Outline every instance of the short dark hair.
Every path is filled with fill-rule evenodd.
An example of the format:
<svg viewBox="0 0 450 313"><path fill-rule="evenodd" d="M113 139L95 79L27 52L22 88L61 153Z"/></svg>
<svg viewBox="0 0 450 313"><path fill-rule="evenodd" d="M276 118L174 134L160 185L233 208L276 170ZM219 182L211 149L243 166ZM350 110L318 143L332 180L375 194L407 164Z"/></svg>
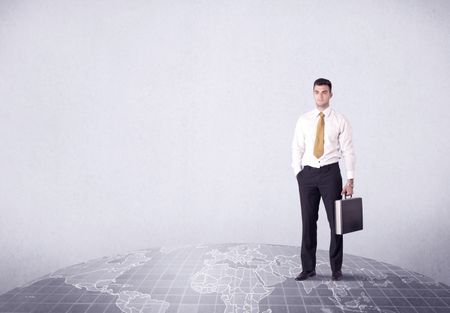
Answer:
<svg viewBox="0 0 450 313"><path fill-rule="evenodd" d="M319 78L314 81L313 88L316 86L328 85L327 86L329 87L330 93L332 90L332 83L327 79L323 78Z"/></svg>

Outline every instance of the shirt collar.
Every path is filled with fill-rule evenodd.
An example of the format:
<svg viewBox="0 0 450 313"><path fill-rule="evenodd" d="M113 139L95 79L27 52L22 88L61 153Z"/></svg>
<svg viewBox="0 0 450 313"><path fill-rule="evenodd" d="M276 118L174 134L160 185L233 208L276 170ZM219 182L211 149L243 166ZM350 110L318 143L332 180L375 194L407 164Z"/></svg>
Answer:
<svg viewBox="0 0 450 313"><path fill-rule="evenodd" d="M325 117L328 117L330 115L331 111L331 107L329 106L323 111L322 111ZM317 117L319 115L320 111L320 109L319 111L316 107L314 111L314 116Z"/></svg>

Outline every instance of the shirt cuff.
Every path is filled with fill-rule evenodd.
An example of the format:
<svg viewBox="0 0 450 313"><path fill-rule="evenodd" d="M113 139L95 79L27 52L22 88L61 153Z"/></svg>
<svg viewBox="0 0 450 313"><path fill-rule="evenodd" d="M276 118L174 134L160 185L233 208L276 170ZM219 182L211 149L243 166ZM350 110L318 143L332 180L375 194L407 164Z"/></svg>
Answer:
<svg viewBox="0 0 450 313"><path fill-rule="evenodd" d="M296 175L301 171L302 167L302 166L298 167L295 167L294 170L294 174Z"/></svg>
<svg viewBox="0 0 450 313"><path fill-rule="evenodd" d="M347 177L345 178L350 179L354 179L354 171L347 171L347 176L346 174Z"/></svg>

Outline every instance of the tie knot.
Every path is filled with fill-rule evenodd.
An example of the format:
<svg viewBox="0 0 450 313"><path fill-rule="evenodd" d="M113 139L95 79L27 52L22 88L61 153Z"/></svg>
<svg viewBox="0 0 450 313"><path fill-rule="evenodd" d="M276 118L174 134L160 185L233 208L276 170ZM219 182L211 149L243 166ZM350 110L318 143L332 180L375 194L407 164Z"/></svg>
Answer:
<svg viewBox="0 0 450 313"><path fill-rule="evenodd" d="M319 115L321 118L324 117L324 113L322 112L320 112Z"/></svg>

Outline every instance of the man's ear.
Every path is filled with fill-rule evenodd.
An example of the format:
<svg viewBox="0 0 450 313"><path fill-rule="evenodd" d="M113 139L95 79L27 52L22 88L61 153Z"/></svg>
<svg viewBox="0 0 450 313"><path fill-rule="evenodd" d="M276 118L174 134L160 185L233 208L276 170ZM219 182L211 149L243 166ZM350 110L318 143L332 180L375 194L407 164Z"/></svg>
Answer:
<svg viewBox="0 0 450 313"><path fill-rule="evenodd" d="M330 98L334 97L333 96L333 93L331 91L330 93Z"/></svg>

